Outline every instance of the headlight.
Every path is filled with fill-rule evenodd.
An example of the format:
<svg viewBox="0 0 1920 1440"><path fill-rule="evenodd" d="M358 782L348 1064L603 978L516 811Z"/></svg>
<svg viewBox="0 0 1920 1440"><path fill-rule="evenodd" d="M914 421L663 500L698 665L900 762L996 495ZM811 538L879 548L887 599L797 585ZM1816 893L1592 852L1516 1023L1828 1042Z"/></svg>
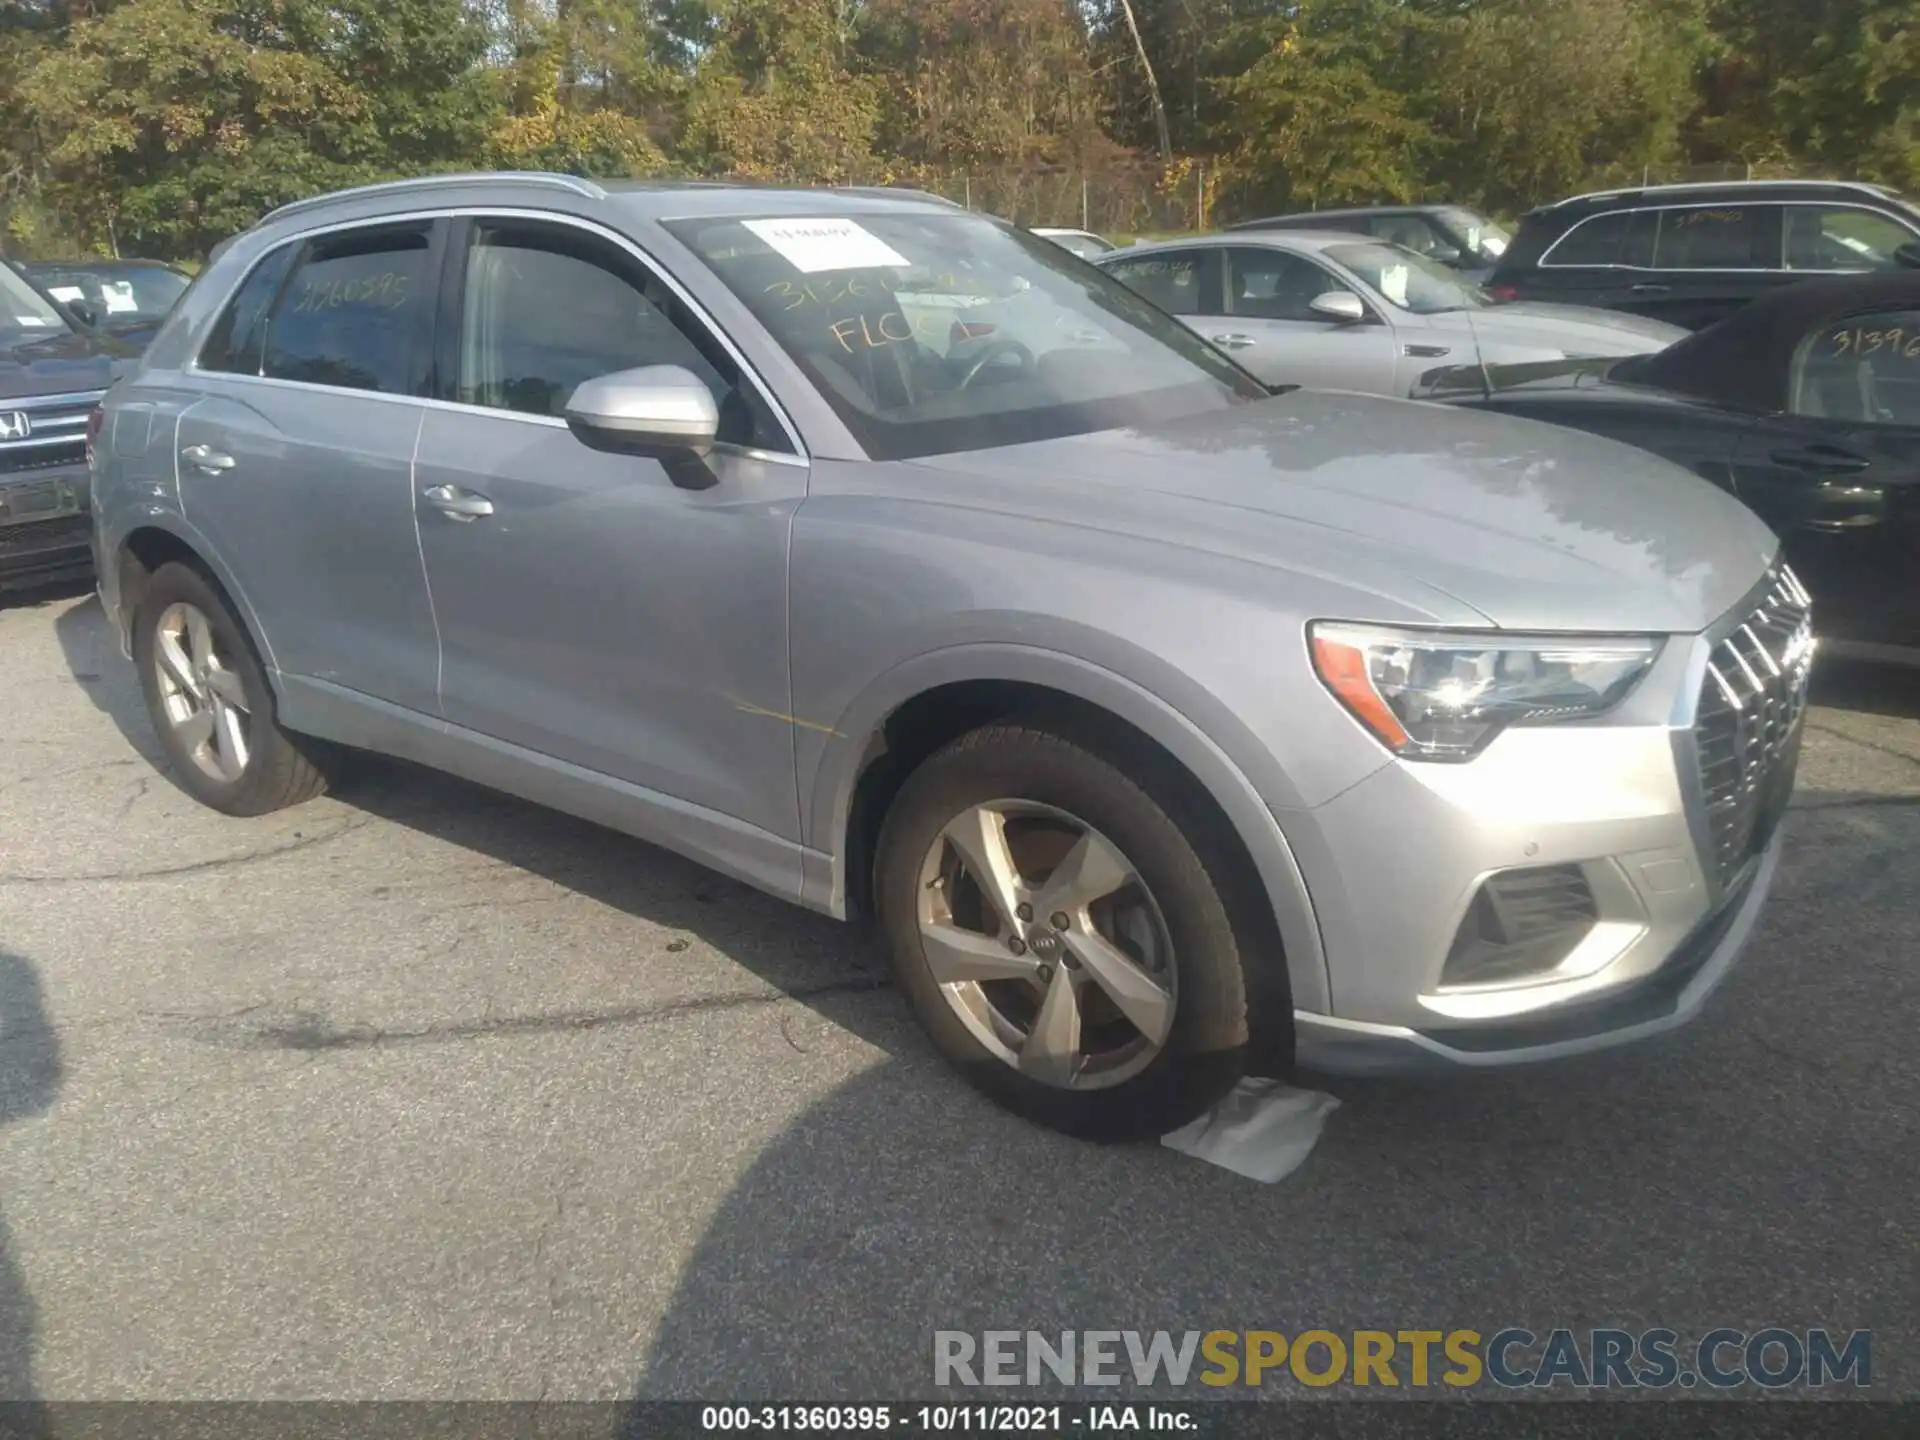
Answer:
<svg viewBox="0 0 1920 1440"><path fill-rule="evenodd" d="M1410 631L1318 621L1307 627L1311 654L1318 677L1352 714L1393 752L1408 759L1464 762L1510 725L1555 723L1600 715L1624 699L1652 666L1663 642L1653 637L1597 637Z"/></svg>

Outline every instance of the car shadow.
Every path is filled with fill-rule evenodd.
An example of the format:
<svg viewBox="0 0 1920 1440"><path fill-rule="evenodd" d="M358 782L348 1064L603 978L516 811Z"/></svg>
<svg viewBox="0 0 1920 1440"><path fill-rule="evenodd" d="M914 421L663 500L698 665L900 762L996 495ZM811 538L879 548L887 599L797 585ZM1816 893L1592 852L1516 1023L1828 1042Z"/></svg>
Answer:
<svg viewBox="0 0 1920 1440"><path fill-rule="evenodd" d="M52 1107L62 1078L58 1041L45 1012L41 984L35 968L22 957L0 948L0 1132L13 1123L44 1114ZM25 1402L33 1400L35 1306L13 1251L12 1237L4 1214L0 1214L0 1402ZM33 1417L16 1406L10 1406L7 1423L33 1433Z"/></svg>

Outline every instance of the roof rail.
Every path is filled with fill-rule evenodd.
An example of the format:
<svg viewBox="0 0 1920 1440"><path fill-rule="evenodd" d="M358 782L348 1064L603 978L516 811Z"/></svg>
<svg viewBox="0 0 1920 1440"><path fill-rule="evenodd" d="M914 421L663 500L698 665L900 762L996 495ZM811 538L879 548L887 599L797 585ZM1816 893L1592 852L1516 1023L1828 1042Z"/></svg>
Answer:
<svg viewBox="0 0 1920 1440"><path fill-rule="evenodd" d="M1718 189L1738 186L1777 187L1835 188L1869 192L1883 196L1889 193L1886 187L1866 182L1810 179L1770 179L1755 178L1670 183L1638 186L1625 186L1570 196L1542 208L1553 208L1582 201L1637 195L1665 194Z"/></svg>
<svg viewBox="0 0 1920 1440"><path fill-rule="evenodd" d="M560 173L525 171L500 171L435 174L364 185L304 198L280 206L261 217L260 224L342 199L398 194L479 183L502 183L563 189L594 199L607 199L607 192L592 181Z"/></svg>

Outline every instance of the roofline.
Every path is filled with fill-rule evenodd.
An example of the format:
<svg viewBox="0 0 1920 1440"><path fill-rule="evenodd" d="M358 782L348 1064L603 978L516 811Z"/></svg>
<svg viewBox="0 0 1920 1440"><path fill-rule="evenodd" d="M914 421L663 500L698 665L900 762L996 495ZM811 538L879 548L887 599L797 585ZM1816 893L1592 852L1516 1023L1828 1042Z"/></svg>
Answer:
<svg viewBox="0 0 1920 1440"><path fill-rule="evenodd" d="M1869 193L1884 198L1892 198L1894 192L1887 187L1867 182L1800 179L1744 179L1736 180L1680 182L1666 184L1621 187L1569 196L1539 208L1549 210L1585 201L1645 195L1673 194L1747 186L1808 189L1827 188Z"/></svg>
<svg viewBox="0 0 1920 1440"><path fill-rule="evenodd" d="M646 178L620 182L621 192L612 192L591 180L559 172L519 171L479 171L426 175L330 191L284 204L262 216L255 224L259 226L337 202L372 197L396 196L481 184L564 191L593 200L607 200L615 193L645 192L651 187ZM964 208L950 198L923 190L888 186L761 186L738 180L676 179L659 184L659 189L794 189L849 193L935 204L956 209Z"/></svg>
<svg viewBox="0 0 1920 1440"><path fill-rule="evenodd" d="M267 213L256 224L261 225L336 202L367 197L380 197L479 184L503 184L536 188L563 189L590 199L606 199L609 193L594 182L575 176L552 172L514 171L487 172L483 171L428 175L365 185L327 192L287 203Z"/></svg>

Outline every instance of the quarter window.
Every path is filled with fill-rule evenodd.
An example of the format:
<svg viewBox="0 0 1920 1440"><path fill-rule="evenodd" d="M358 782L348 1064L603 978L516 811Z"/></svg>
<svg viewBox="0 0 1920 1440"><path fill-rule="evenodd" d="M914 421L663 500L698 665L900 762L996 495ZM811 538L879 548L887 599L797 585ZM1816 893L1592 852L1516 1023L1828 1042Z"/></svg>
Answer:
<svg viewBox="0 0 1920 1440"><path fill-rule="evenodd" d="M1916 240L1914 233L1890 217L1855 208L1825 208L1808 205L1792 205L1785 208L1784 262L1787 269L1825 271L1872 271L1896 268L1895 250Z"/></svg>
<svg viewBox="0 0 1920 1440"><path fill-rule="evenodd" d="M1856 423L1920 426L1920 309L1859 315L1828 323L1811 333L1798 350L1792 382L1792 407L1795 413Z"/></svg>
<svg viewBox="0 0 1920 1440"><path fill-rule="evenodd" d="M427 227L325 236L310 243L273 310L265 335L263 373L272 378L389 394L409 394L415 389L416 357L422 353L423 329L433 308Z"/></svg>
<svg viewBox="0 0 1920 1440"><path fill-rule="evenodd" d="M1201 284L1202 263L1199 252L1183 251L1157 254L1110 264L1105 268L1130 289L1161 309L1175 315L1194 315L1206 313Z"/></svg>
<svg viewBox="0 0 1920 1440"><path fill-rule="evenodd" d="M1712 270L1769 268L1759 246L1766 210L1762 207L1701 207L1662 210L1652 267L1661 270Z"/></svg>
<svg viewBox="0 0 1920 1440"><path fill-rule="evenodd" d="M1311 310L1311 302L1323 293L1350 289L1311 261L1281 250L1246 247L1228 250L1230 309L1236 315L1277 320L1318 322L1323 319Z"/></svg>
<svg viewBox="0 0 1920 1440"><path fill-rule="evenodd" d="M268 313L287 275L298 246L285 245L269 253L250 272L220 316L201 351L197 365L210 372L260 375Z"/></svg>
<svg viewBox="0 0 1920 1440"><path fill-rule="evenodd" d="M1591 217L1577 224L1552 246L1540 263L1546 267L1602 267L1616 264L1623 239L1627 233L1631 219L1630 212L1614 212Z"/></svg>
<svg viewBox="0 0 1920 1440"><path fill-rule="evenodd" d="M788 453L793 448L765 399L679 299L621 250L585 233L535 225L484 225L476 227L468 257L454 398L463 403L542 416L560 416L575 387L592 378L645 366L679 366L699 377L712 392L721 418L717 438L728 443Z"/></svg>

